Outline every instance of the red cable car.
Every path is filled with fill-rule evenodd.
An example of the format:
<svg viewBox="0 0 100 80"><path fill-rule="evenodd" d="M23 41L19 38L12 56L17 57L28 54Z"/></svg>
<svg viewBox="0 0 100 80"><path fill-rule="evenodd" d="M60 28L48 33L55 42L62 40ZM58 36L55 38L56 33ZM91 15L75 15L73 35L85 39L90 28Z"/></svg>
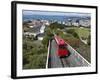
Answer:
<svg viewBox="0 0 100 80"><path fill-rule="evenodd" d="M69 55L69 51L68 51L66 46L68 45L64 43L66 42L65 41L59 37L58 36L54 36L54 38L57 44L57 55L60 57L64 57Z"/></svg>

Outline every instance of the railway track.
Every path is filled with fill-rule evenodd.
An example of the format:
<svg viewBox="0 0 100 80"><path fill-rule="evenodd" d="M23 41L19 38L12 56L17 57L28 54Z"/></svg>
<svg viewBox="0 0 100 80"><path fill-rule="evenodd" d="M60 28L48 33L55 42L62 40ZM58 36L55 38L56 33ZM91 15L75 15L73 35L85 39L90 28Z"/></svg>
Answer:
<svg viewBox="0 0 100 80"><path fill-rule="evenodd" d="M68 56L67 56L60 58L60 60L63 68L64 67L71 67L70 62L68 59L70 57L71 53L69 52ZM67 47L66 46L66 48L67 48Z"/></svg>
<svg viewBox="0 0 100 80"><path fill-rule="evenodd" d="M60 58L60 60L63 68L64 67L70 67L70 64L66 57L62 58Z"/></svg>
<svg viewBox="0 0 100 80"><path fill-rule="evenodd" d="M47 63L48 61L47 66L47 68L55 68L68 67L83 67L90 66L90 63L85 59L75 50L69 45L68 44L66 48L69 50L70 55L69 53L69 56L63 57L64 58L59 58L59 55L58 57L55 45L55 41L53 39L50 44L51 44L51 45L48 51L49 51L49 54L47 59L48 59Z"/></svg>

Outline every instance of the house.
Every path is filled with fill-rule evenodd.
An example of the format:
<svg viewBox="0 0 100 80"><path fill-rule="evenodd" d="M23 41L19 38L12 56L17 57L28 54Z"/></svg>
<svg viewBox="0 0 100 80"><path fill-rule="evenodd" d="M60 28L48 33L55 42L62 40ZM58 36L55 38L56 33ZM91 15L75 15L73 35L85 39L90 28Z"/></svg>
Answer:
<svg viewBox="0 0 100 80"><path fill-rule="evenodd" d="M43 38L45 34L43 33L41 33L37 35L37 39L39 40L43 40Z"/></svg>

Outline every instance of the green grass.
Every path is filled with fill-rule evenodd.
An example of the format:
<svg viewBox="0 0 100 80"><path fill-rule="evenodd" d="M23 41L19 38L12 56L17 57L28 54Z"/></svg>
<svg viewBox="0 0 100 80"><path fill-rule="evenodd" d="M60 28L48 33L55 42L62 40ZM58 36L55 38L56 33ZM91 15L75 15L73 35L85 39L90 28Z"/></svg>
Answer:
<svg viewBox="0 0 100 80"><path fill-rule="evenodd" d="M87 39L90 34L90 30L87 28L77 28L75 29L76 33L80 36L79 37L83 38L82 37Z"/></svg>
<svg viewBox="0 0 100 80"><path fill-rule="evenodd" d="M66 29L74 29L75 31L79 36L79 37L87 39L90 34L90 28L86 28L82 27L83 28L77 27L70 27Z"/></svg>

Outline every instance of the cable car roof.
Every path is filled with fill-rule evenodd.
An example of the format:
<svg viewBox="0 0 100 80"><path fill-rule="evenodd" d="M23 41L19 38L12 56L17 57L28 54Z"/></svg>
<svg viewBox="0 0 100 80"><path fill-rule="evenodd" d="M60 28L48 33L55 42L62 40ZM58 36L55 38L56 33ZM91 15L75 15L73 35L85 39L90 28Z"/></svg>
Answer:
<svg viewBox="0 0 100 80"><path fill-rule="evenodd" d="M55 36L55 39L58 45L64 45L65 43L65 41L59 37L57 36Z"/></svg>

